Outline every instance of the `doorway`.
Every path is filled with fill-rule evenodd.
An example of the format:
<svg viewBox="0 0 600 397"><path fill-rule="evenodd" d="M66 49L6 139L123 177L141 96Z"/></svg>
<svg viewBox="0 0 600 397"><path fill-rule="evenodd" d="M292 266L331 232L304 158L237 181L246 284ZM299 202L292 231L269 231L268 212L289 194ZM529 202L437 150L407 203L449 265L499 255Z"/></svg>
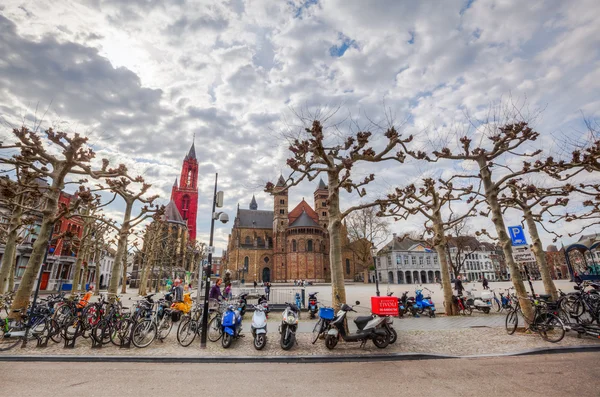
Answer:
<svg viewBox="0 0 600 397"><path fill-rule="evenodd" d="M262 281L265 282L270 282L270 268L266 267L263 269L262 276Z"/></svg>

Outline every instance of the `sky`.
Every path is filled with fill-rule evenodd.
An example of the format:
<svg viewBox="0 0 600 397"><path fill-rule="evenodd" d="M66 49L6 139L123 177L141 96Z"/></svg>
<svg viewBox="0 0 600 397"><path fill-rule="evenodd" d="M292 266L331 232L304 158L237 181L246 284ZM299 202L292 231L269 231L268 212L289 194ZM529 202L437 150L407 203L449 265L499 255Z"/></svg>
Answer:
<svg viewBox="0 0 600 397"><path fill-rule="evenodd" d="M510 99L541 111L533 126L544 136L537 145L550 152L560 151L561 142L583 138L585 131L581 117L598 117L600 78L600 2L593 0L562 1L476 0L421 1L299 0L280 1L264 0L198 1L174 0L92 0L76 2L39 0L32 2L5 0L0 6L0 139L7 136L10 127L37 119L68 131L86 134L98 157L126 164L133 173L142 174L165 205L184 158L194 138L199 165L198 239L208 240L214 173L219 172L219 189L225 192L225 211L233 218L238 204L246 209L254 193L261 209L272 209L272 200L263 190L264 184L290 172L285 165L289 152L284 132L298 125L296 114L321 109L338 109L342 132L351 131L351 127L373 121L375 147L383 142L375 127L392 118L425 150L448 143L449 132L484 114L491 104ZM470 164L385 164L357 169L357 174L375 171L378 177L368 194L372 199L425 173L448 176ZM317 182L301 184L290 192L291 207L305 197L310 204ZM225 248L230 225L217 225L215 241L217 250ZM420 219L394 223L391 230L400 233L419 228ZM472 227L492 229L487 218L476 218ZM507 224L519 223L519 213L508 211ZM360 201L352 195L342 197L343 207ZM557 225L563 231L575 231L579 225ZM118 218L119 203L107 210ZM543 232L544 246L551 238Z"/></svg>

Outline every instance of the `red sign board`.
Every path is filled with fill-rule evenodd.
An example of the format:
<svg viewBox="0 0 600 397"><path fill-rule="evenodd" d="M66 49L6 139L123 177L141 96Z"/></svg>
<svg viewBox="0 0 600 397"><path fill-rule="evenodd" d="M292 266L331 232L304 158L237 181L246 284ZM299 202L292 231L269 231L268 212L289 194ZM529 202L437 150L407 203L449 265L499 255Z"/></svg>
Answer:
<svg viewBox="0 0 600 397"><path fill-rule="evenodd" d="M399 314L398 309L398 299L395 297L389 297L371 297L371 307L372 313L382 316L396 316Z"/></svg>

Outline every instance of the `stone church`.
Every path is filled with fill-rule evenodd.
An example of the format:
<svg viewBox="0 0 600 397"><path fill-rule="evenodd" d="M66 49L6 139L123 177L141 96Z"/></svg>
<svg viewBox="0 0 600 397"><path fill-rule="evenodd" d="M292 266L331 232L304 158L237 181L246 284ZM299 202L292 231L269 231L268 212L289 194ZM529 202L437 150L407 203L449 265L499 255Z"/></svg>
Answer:
<svg viewBox="0 0 600 397"><path fill-rule="evenodd" d="M247 282L287 282L300 279L316 282L327 282L331 280L329 257L329 240L327 228L328 220L327 186L321 179L314 193L314 207L310 206L304 199L289 212L288 194L283 177L280 176L273 193L273 210L259 210L254 195L248 209L240 209L239 204L231 233L229 235L227 252L225 261L227 269L231 271L233 278L243 279ZM343 258L345 279L354 280L356 274L363 270L356 267L355 257L350 249L346 229L343 227Z"/></svg>

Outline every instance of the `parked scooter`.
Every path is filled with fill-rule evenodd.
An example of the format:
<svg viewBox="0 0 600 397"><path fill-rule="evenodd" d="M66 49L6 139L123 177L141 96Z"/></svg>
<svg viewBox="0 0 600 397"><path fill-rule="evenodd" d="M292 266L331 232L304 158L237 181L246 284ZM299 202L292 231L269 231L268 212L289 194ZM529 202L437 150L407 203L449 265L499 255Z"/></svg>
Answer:
<svg viewBox="0 0 600 397"><path fill-rule="evenodd" d="M279 331L281 335L281 339L280 343L283 350L290 350L296 341L296 337L295 335L297 330L299 319L299 308L295 304L286 302L287 306L282 315L282 321L280 326Z"/></svg>
<svg viewBox="0 0 600 397"><path fill-rule="evenodd" d="M230 304L223 315L221 323L222 325L222 345L224 348L228 348L232 345L233 340L244 336L241 334L242 328L242 315L240 309Z"/></svg>
<svg viewBox="0 0 600 397"><path fill-rule="evenodd" d="M396 298L398 299L398 317L401 318L405 315L404 314L410 311L410 309L414 304L415 303L414 298L411 298L411 302L409 306L409 304L408 291L405 291L400 298ZM387 292L387 296L391 296L395 293L391 292Z"/></svg>
<svg viewBox="0 0 600 397"><path fill-rule="evenodd" d="M415 303L413 306L414 310L419 314L427 313L431 319L432 318L435 317L435 306L432 301L430 296L424 297L422 291L427 290L430 294L434 293L425 287L421 287L421 289L415 289Z"/></svg>
<svg viewBox="0 0 600 397"><path fill-rule="evenodd" d="M319 308L318 307L317 296L318 292L314 292L309 294L308 308L311 320L315 318Z"/></svg>
<svg viewBox="0 0 600 397"><path fill-rule="evenodd" d="M489 314L491 310L492 306L492 302L491 300L493 296L490 292L484 292L487 294L482 297L475 297L473 293L477 289L473 289L469 291L466 291L467 295L466 303L473 309L477 310L482 311L487 314Z"/></svg>
<svg viewBox="0 0 600 397"><path fill-rule="evenodd" d="M365 345L368 340L372 340L375 346L379 348L386 348L389 344L389 333L385 328L386 318L375 315L365 316L360 316L354 319L354 321L358 329L356 333L350 334L345 321L347 313L351 311L356 312L352 307L346 304L342 304L335 318L331 321L329 330L327 333L325 340L326 347L331 350L335 348L340 338L347 342L361 342L361 348ZM357 300L356 305L361 304Z"/></svg>
<svg viewBox="0 0 600 397"><path fill-rule="evenodd" d="M254 305L254 311L252 319L251 330L254 340L254 346L256 350L261 350L265 347L267 340L267 317L266 313L269 307L264 304Z"/></svg>
<svg viewBox="0 0 600 397"><path fill-rule="evenodd" d="M244 316L246 312L247 304L247 299L248 293L244 293L244 294L239 295L238 300L238 307L240 311L242 316Z"/></svg>

